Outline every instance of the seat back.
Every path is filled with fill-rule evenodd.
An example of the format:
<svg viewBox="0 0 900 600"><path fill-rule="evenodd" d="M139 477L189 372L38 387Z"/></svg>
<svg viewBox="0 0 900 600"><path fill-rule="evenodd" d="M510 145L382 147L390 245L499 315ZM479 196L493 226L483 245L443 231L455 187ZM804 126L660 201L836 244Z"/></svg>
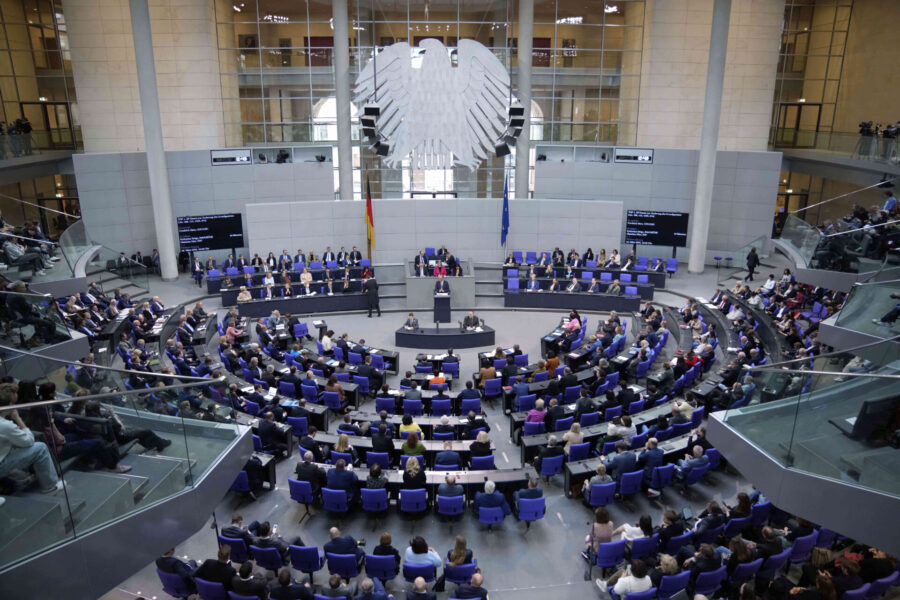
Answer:
<svg viewBox="0 0 900 600"><path fill-rule="evenodd" d="M433 440L438 441L438 440L443 441L452 441L456 438L454 432L435 432L432 436Z"/></svg>
<svg viewBox="0 0 900 600"><path fill-rule="evenodd" d="M394 414L396 405L394 398L380 397L376 397L376 406L375 408L376 412L386 411L389 414Z"/></svg>
<svg viewBox="0 0 900 600"><path fill-rule="evenodd" d="M730 580L734 583L741 583L752 580L760 569L763 563L763 558L759 558L748 563L738 564L735 568L730 577Z"/></svg>
<svg viewBox="0 0 900 600"><path fill-rule="evenodd" d="M658 534L654 533L651 537L637 538L632 541L631 559L640 559L655 553L658 545Z"/></svg>
<svg viewBox="0 0 900 600"><path fill-rule="evenodd" d="M250 491L248 474L245 470L241 470L238 474L230 489L237 492L245 493ZM254 448L256 444L256 440L254 440ZM254 438L259 439L257 436L253 436Z"/></svg>
<svg viewBox="0 0 900 600"><path fill-rule="evenodd" d="M350 579L358 575L357 560L355 554L337 554L325 553L328 569L330 574L337 574L346 579Z"/></svg>
<svg viewBox="0 0 900 600"><path fill-rule="evenodd" d="M381 555L365 554L365 563L366 575L371 578L383 581L395 579L399 572L397 563L394 555Z"/></svg>
<svg viewBox="0 0 900 600"><path fill-rule="evenodd" d="M651 475L650 487L660 491L665 487L671 485L675 469L675 464L668 464L670 465L659 466L654 468Z"/></svg>
<svg viewBox="0 0 900 600"><path fill-rule="evenodd" d="M519 511L518 515L520 520L527 521L535 521L543 518L546 510L544 497L533 499L519 499L518 504Z"/></svg>
<svg viewBox="0 0 900 600"><path fill-rule="evenodd" d="M608 422L617 417L622 416L623 411L622 406L618 406L612 407L606 409L604 413L604 421Z"/></svg>
<svg viewBox="0 0 900 600"><path fill-rule="evenodd" d="M616 567L623 559L626 545L626 540L612 542L599 544L596 553L596 566L604 568Z"/></svg>
<svg viewBox="0 0 900 600"><path fill-rule="evenodd" d="M442 416L451 414L451 401L448 397L448 399L432 399L432 416Z"/></svg>
<svg viewBox="0 0 900 600"><path fill-rule="evenodd" d="M278 571L283 565L282 557L278 549L274 548L265 548L251 545L250 548L257 565L271 571Z"/></svg>
<svg viewBox="0 0 900 600"><path fill-rule="evenodd" d="M727 575L727 567L723 566L713 571L700 573L697 578L694 585L694 593L703 595L709 598L713 597L713 594L718 591Z"/></svg>
<svg viewBox="0 0 900 600"><path fill-rule="evenodd" d="M541 434L545 432L545 426L544 422L525 422L523 427L523 434L524 436Z"/></svg>
<svg viewBox="0 0 900 600"><path fill-rule="evenodd" d="M871 584L867 583L859 588L852 590L845 591L841 598L843 600L863 600L868 597L870 592Z"/></svg>
<svg viewBox="0 0 900 600"><path fill-rule="evenodd" d="M709 465L705 465L703 466L695 467L691 469L686 477L684 482L686 486L694 485L703 478L709 469Z"/></svg>
<svg viewBox="0 0 900 600"><path fill-rule="evenodd" d="M306 481L301 481L289 478L288 480L289 486L289 491L291 499L304 504L311 504L314 500L311 484Z"/></svg>
<svg viewBox="0 0 900 600"><path fill-rule="evenodd" d="M614 501L616 486L616 482L612 482L608 483L591 485L589 500L590 506L594 507L605 506Z"/></svg>
<svg viewBox="0 0 900 600"><path fill-rule="evenodd" d="M569 449L569 453L568 458L569 462L581 461L589 457L591 442L584 442L579 444L572 444Z"/></svg>
<svg viewBox="0 0 900 600"><path fill-rule="evenodd" d="M249 551L243 539L234 538L230 538L222 536L218 536L219 546L225 545L229 545L231 550L230 555L230 560L235 563L242 563L250 559L249 555Z"/></svg>
<svg viewBox="0 0 900 600"><path fill-rule="evenodd" d="M340 452L332 450L328 460L329 464L336 464L338 460L343 459L347 465L352 465L354 461L353 458L353 454L348 452Z"/></svg>
<svg viewBox="0 0 900 600"><path fill-rule="evenodd" d="M645 591L641 592L633 592L628 594L624 596L623 600L656 600L657 588L653 587Z"/></svg>
<svg viewBox="0 0 900 600"><path fill-rule="evenodd" d="M594 412L586 413L582 414L579 420L579 422L582 428L597 424L600 422L600 416L599 412L595 411Z"/></svg>
<svg viewBox="0 0 900 600"><path fill-rule="evenodd" d="M528 411L534 408L536 402L537 396L536 394L529 394L516 397L514 400L514 411L521 412Z"/></svg>
<svg viewBox="0 0 900 600"><path fill-rule="evenodd" d="M390 455L387 453L383 453L368 451L366 455L367 466L370 467L375 464L379 464L384 470L390 469Z"/></svg>
<svg viewBox="0 0 900 600"><path fill-rule="evenodd" d="M474 411L476 415L481 414L481 400L478 398L466 398L462 400L460 408L460 413L463 415L467 415L469 411Z"/></svg>
<svg viewBox="0 0 900 600"><path fill-rule="evenodd" d="M362 509L367 512L382 512L388 510L388 497L386 489L370 489L362 488L361 493Z"/></svg>
<svg viewBox="0 0 900 600"><path fill-rule="evenodd" d="M473 559L472 563L463 564L452 566L449 561L445 561L443 574L446 580L457 585L468 584L476 570L477 566Z"/></svg>
<svg viewBox="0 0 900 600"><path fill-rule="evenodd" d="M541 460L541 468L540 475L546 477L552 476L562 472L564 455L558 455L560 456L548 457Z"/></svg>
<svg viewBox="0 0 900 600"><path fill-rule="evenodd" d="M176 598L187 598L191 595L191 591L187 586L181 576L177 574L167 573L157 569L158 576L163 586L163 591Z"/></svg>
<svg viewBox="0 0 900 600"><path fill-rule="evenodd" d="M464 511L464 505L465 497L461 495L452 497L442 496L437 496L437 510L438 514L447 515L461 515Z"/></svg>
<svg viewBox="0 0 900 600"><path fill-rule="evenodd" d="M816 546L829 549L831 548L837 535L835 532L822 526L818 531Z"/></svg>
<svg viewBox="0 0 900 600"><path fill-rule="evenodd" d="M571 427L574 422L574 416L563 418L564 419L559 419L555 422L555 426L554 431L562 431L567 430Z"/></svg>
<svg viewBox="0 0 900 600"><path fill-rule="evenodd" d="M403 401L403 410L404 414L415 416L421 416L423 412L423 404L421 399L406 399L406 397Z"/></svg>
<svg viewBox="0 0 900 600"><path fill-rule="evenodd" d="M471 458L471 470L491 470L495 469L495 464L493 455L486 455L488 456L474 457Z"/></svg>
<svg viewBox="0 0 900 600"><path fill-rule="evenodd" d="M628 409L628 415L634 415L639 412L640 412L644 409L645 401L644 399L641 399L630 403Z"/></svg>
<svg viewBox="0 0 900 600"><path fill-rule="evenodd" d="M436 578L436 567L431 564L415 564L403 563L403 575L405 580L410 583L413 583L417 577L423 577L426 582L433 582Z"/></svg>
<svg viewBox="0 0 900 600"><path fill-rule="evenodd" d="M639 449L643 448L647 441L649 437L649 432L645 432L640 434L633 437L631 441L631 449Z"/></svg>
<svg viewBox="0 0 900 600"><path fill-rule="evenodd" d="M891 587L895 586L900 580L900 571L894 571L891 575L877 580L871 583L866 599L869 600L874 600L880 597Z"/></svg>
<svg viewBox="0 0 900 600"><path fill-rule="evenodd" d="M197 588L198 594L201 600L228 600L228 595L222 583L208 581L195 577L194 580Z"/></svg>
<svg viewBox="0 0 900 600"><path fill-rule="evenodd" d="M549 378L549 371L540 371L542 372L535 373L533 377L533 382L538 383L536 382L547 381Z"/></svg>
<svg viewBox="0 0 900 600"><path fill-rule="evenodd" d="M628 273L622 273L619 278L621 283L622 282L632 282L632 275Z"/></svg>
<svg viewBox="0 0 900 600"><path fill-rule="evenodd" d="M337 392L322 392L322 400L325 406L330 409L339 411L343 409L339 393Z"/></svg>
<svg viewBox="0 0 900 600"><path fill-rule="evenodd" d="M400 511L408 513L419 513L424 511L428 508L427 501L427 491L424 489L404 489L400 491Z"/></svg>
<svg viewBox="0 0 900 600"><path fill-rule="evenodd" d="M767 501L756 504L751 507L751 516L754 527L758 528L763 526L768 521L771 511L771 502Z"/></svg>
<svg viewBox="0 0 900 600"><path fill-rule="evenodd" d="M400 458L400 466L402 470L406 470L406 464L409 459L413 459L418 460L421 469L424 470L425 468L425 464L424 457L420 455L409 456L407 455L402 455Z"/></svg>
<svg viewBox="0 0 900 600"><path fill-rule="evenodd" d="M791 549L791 553L789 559L790 563L803 562L808 560L811 555L812 549L815 545L818 534L814 532L811 534L796 538Z"/></svg>
<svg viewBox="0 0 900 600"><path fill-rule="evenodd" d="M323 506L326 511L336 513L344 513L348 512L348 504L347 493L343 490L338 490L326 488L322 488L321 493L322 491Z"/></svg>
<svg viewBox="0 0 900 600"><path fill-rule="evenodd" d="M643 478L643 470L636 471L622 474L619 482L620 488L620 495L624 497L635 494L641 491L641 486Z"/></svg>
<svg viewBox="0 0 900 600"><path fill-rule="evenodd" d="M520 290L520 280L517 278L511 278L507 280L507 288L505 289L512 290Z"/></svg>
<svg viewBox="0 0 900 600"><path fill-rule="evenodd" d="M528 365L529 355L526 353L518 355L515 355L513 359L515 364L520 367L525 367Z"/></svg>
<svg viewBox="0 0 900 600"><path fill-rule="evenodd" d="M481 524L493 524L502 522L505 515L502 507L480 507L478 510L478 519Z"/></svg>
<svg viewBox="0 0 900 600"><path fill-rule="evenodd" d="M665 550L666 553L672 555L676 555L679 549L686 545L691 543L692 532L689 531L679 536L675 536L669 539L668 543Z"/></svg>
<svg viewBox="0 0 900 600"><path fill-rule="evenodd" d="M502 383L502 378L493 378L485 381L485 385L484 392L485 396L496 396L502 393L501 387Z"/></svg>
<svg viewBox="0 0 900 600"><path fill-rule="evenodd" d="M627 295L638 295L638 288L635 286L625 286L624 290L624 294Z"/></svg>
<svg viewBox="0 0 900 600"><path fill-rule="evenodd" d="M672 596L681 591L686 589L690 578L691 572L689 570L673 575L662 576L657 592L658 600L669 600Z"/></svg>
<svg viewBox="0 0 900 600"><path fill-rule="evenodd" d="M751 523L751 516L746 517L742 517L731 518L726 524L723 535L726 539L730 539L744 531Z"/></svg>

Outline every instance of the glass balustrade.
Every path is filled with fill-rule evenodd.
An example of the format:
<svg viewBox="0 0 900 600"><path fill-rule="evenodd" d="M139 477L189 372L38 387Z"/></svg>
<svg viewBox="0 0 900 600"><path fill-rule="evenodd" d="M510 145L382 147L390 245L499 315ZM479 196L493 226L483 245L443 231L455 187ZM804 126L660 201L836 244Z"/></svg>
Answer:
<svg viewBox="0 0 900 600"><path fill-rule="evenodd" d="M0 569L192 488L240 435L229 408L211 400L210 386L225 385L218 381L140 373L145 379L139 382L134 373L79 363L72 364L0 346L0 373L19 382L15 384L0 384L0 426L21 431L28 444L22 448L14 448L0 462Z"/></svg>
<svg viewBox="0 0 900 600"><path fill-rule="evenodd" d="M781 148L788 146L793 146L802 151L814 151L827 152L860 159L895 163L900 162L900 140L895 138L873 137L864 137L858 133L836 132L819 132L804 130L779 130L779 136L774 146Z"/></svg>
<svg viewBox="0 0 900 600"><path fill-rule="evenodd" d="M67 228L60 237L60 248L69 261L73 266L86 252L95 248L99 248L96 255L85 265L85 274L90 280L94 280L106 273L112 274L123 280L144 290L149 289L148 278L150 270L145 264L135 261L119 252L92 242L85 229L83 221L78 221ZM114 283L112 286L104 285L104 288L123 287Z"/></svg>
<svg viewBox="0 0 900 600"><path fill-rule="evenodd" d="M820 241L820 233L814 226L799 218L794 215L789 215L786 220L780 237L780 241L788 246L798 254L803 261L803 265L797 266L808 266L812 263L813 257Z"/></svg>
<svg viewBox="0 0 900 600"><path fill-rule="evenodd" d="M900 403L900 364L893 342L884 342L857 350L854 355L833 353L816 359L759 368L745 384L755 386L748 404L724 411L724 422L784 467L900 496L900 451L892 445L895 415Z"/></svg>
<svg viewBox="0 0 900 600"><path fill-rule="evenodd" d="M46 345L59 343L71 339L72 335L56 308L55 300L48 294L40 294L5 290L0 293L0 344L23 350L33 350Z"/></svg>
<svg viewBox="0 0 900 600"><path fill-rule="evenodd" d="M768 256L767 248L768 236L760 236L747 244L733 251L724 254L722 258L730 257L732 261L720 261L719 281L723 282L727 280L739 271L746 270L746 259L751 250L755 248L761 261Z"/></svg>
<svg viewBox="0 0 900 600"><path fill-rule="evenodd" d="M900 323L896 322L897 314L890 314L894 311L900 313L900 280L895 281L858 284L853 287L842 309L839 313L835 324L840 327L868 334L886 338L900 336Z"/></svg>

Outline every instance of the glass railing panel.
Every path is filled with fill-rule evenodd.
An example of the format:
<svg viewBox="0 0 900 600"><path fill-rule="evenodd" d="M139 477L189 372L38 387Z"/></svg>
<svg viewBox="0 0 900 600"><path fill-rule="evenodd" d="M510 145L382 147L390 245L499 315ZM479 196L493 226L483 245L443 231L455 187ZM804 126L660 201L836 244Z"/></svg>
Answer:
<svg viewBox="0 0 900 600"><path fill-rule="evenodd" d="M38 439L48 440L52 472L64 482L65 492L53 501L69 502L60 519L36 516L30 521L22 521L27 515L19 514L20 501L8 503L19 512L7 515L5 506L0 507L0 522L6 517L28 530L42 529L34 534L42 545L25 545L20 552L0 546L0 568L66 539L76 537L192 488L237 438L240 432L230 409L213 401L210 386L224 387L224 381L100 367L91 363L68 363L5 347L0 347L0 367L3 375L18 380L16 405L26 425ZM0 460L0 495L43 499L34 485L14 487L6 484L4 462ZM25 469L34 480L35 467L29 466ZM0 414L4 404L0 393ZM0 531L0 545L5 539Z"/></svg>
<svg viewBox="0 0 900 600"><path fill-rule="evenodd" d="M69 264L74 265L77 261L92 245L88 239L83 221L79 220L72 224L60 235L59 240L60 250L66 257Z"/></svg>
<svg viewBox="0 0 900 600"><path fill-rule="evenodd" d="M782 242L788 245L800 255L808 266L812 261L821 237L819 231L813 226L793 215L789 215L785 221L780 238Z"/></svg>
<svg viewBox="0 0 900 600"><path fill-rule="evenodd" d="M900 324L896 323L897 317L900 312L900 280L855 285L852 289L840 312L836 321L837 326L872 335L883 337L892 337L900 335Z"/></svg>
<svg viewBox="0 0 900 600"><path fill-rule="evenodd" d="M900 158L900 139L882 136L863 136L858 133L840 132L819 132L807 130L779 129L774 130L770 136L776 148L794 148L801 150L828 152L860 159L896 163Z"/></svg>
<svg viewBox="0 0 900 600"><path fill-rule="evenodd" d="M0 334L0 344L23 350L33 350L44 346L63 342L72 338L71 333L59 312L57 302L48 294L25 293L23 284L20 291L0 291L0 323L2 327Z"/></svg>
<svg viewBox="0 0 900 600"><path fill-rule="evenodd" d="M48 421L49 408L45 407L17 408L18 385L14 384L0 384L0 425L6 432L19 438L19 445L10 449L0 464L0 569L35 555L57 545L72 540L75 536L71 490L66 485L65 478L60 476L58 466L62 461L54 443L46 437L42 424Z"/></svg>
<svg viewBox="0 0 900 600"><path fill-rule="evenodd" d="M120 253L103 246L98 253L88 264L86 268L86 276L90 279L104 272L111 273L133 285L145 290L149 289L148 276L148 268L144 265L135 261ZM104 285L104 288L109 288L109 285Z"/></svg>
<svg viewBox="0 0 900 600"><path fill-rule="evenodd" d="M746 259L752 248L755 249L761 261L768 256L767 249L768 245L767 242L769 238L766 236L760 236L747 244L731 252L723 253L723 258L726 256L731 258L731 261L721 261L719 276L720 281L725 281L739 271L746 270Z"/></svg>
<svg viewBox="0 0 900 600"><path fill-rule="evenodd" d="M893 420L900 403L900 361L891 347L894 342L885 342L855 350L854 354L836 353L817 358L759 369L751 375L756 389L749 404L727 410L722 414L725 423L784 467L900 496L900 459L892 444Z"/></svg>

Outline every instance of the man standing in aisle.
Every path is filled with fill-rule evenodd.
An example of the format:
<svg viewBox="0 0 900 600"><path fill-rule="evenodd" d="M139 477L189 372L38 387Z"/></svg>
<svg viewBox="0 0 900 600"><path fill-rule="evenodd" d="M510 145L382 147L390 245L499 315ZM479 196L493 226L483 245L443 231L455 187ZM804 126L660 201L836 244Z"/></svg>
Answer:
<svg viewBox="0 0 900 600"><path fill-rule="evenodd" d="M372 318L372 310L376 309L379 317L381 316L380 305L377 281L374 278L366 277L363 284L363 291L366 293L368 305L368 317Z"/></svg>

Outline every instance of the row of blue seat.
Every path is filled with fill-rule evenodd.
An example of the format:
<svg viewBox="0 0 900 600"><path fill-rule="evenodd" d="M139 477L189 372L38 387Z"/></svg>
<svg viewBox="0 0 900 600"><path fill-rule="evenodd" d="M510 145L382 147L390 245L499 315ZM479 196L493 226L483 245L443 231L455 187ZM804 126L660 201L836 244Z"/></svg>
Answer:
<svg viewBox="0 0 900 600"><path fill-rule="evenodd" d="M241 274L253 274L260 272L256 267L248 265L240 269L237 267L230 267L225 269L224 274L228 276L237 276ZM308 264L309 270L320 270L326 267L336 269L341 266L335 261L328 261L324 263L321 261L313 261ZM219 277L223 276L222 269L209 269L207 273L207 277ZM301 271L308 266L306 263L292 263L292 271ZM362 259L358 268L366 267L367 266L371 267L371 261L368 259ZM280 268L275 270L281 271Z"/></svg>

